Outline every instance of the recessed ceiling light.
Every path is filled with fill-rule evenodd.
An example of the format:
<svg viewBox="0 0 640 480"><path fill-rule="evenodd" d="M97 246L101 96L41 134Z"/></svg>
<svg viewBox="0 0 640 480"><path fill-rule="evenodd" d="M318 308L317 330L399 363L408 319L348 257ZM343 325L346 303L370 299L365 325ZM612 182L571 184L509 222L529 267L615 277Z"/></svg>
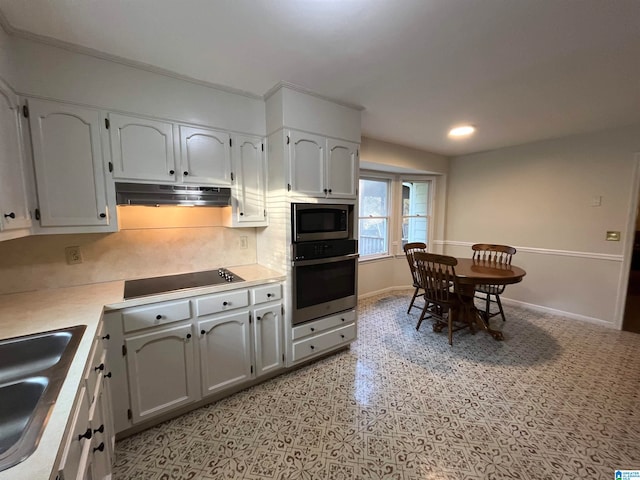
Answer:
<svg viewBox="0 0 640 480"><path fill-rule="evenodd" d="M470 125L463 125L451 129L449 132L449 136L452 137L461 137L468 136L474 133L475 131L475 127Z"/></svg>

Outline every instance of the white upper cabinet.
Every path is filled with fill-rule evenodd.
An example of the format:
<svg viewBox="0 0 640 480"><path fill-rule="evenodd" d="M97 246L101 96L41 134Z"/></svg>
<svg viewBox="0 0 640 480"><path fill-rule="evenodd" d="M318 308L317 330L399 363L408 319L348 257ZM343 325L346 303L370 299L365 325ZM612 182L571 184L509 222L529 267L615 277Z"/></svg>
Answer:
<svg viewBox="0 0 640 480"><path fill-rule="evenodd" d="M20 108L17 96L0 79L0 231L30 228L31 222L28 207L24 169L25 165L20 122Z"/></svg>
<svg viewBox="0 0 640 480"><path fill-rule="evenodd" d="M175 182L177 178L174 149L173 127L171 123L110 113L108 115L112 166L114 179L137 181Z"/></svg>
<svg viewBox="0 0 640 480"><path fill-rule="evenodd" d="M290 188L293 195L326 198L356 199L356 191L358 164L358 144L332 139L321 136L294 131L290 131L289 136Z"/></svg>
<svg viewBox="0 0 640 480"><path fill-rule="evenodd" d="M232 152L234 179L235 179L232 212L232 219L227 226L254 227L267 225L266 208L266 180L265 176L266 164L265 148L263 139L258 137L235 135L233 141L233 148Z"/></svg>
<svg viewBox="0 0 640 480"><path fill-rule="evenodd" d="M327 189L327 196L334 198L356 198L356 190L358 166L358 145L354 143L340 141L332 139L327 139L327 162L326 167Z"/></svg>
<svg viewBox="0 0 640 480"><path fill-rule="evenodd" d="M76 231L114 231L118 227L110 219L105 182L100 132L102 119L99 111L67 104L30 99L29 104L29 120L31 131L34 162L39 208L36 215L42 227L84 227Z"/></svg>
<svg viewBox="0 0 640 480"><path fill-rule="evenodd" d="M180 126L181 162L181 170L182 182L202 185L231 186L231 170L230 137L228 133L211 129L196 128L184 126Z"/></svg>
<svg viewBox="0 0 640 480"><path fill-rule="evenodd" d="M291 131L289 137L290 175L290 181L291 189L295 194L314 197L321 197L325 196L325 157L326 139L322 136L304 133L303 132Z"/></svg>

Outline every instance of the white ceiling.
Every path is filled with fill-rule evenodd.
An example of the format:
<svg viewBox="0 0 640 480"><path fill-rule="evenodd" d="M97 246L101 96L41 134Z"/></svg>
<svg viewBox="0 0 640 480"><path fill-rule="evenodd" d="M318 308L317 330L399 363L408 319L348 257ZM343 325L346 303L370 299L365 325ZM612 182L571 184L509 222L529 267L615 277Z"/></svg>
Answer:
<svg viewBox="0 0 640 480"><path fill-rule="evenodd" d="M0 0L0 9L13 29L25 31L170 70L189 77L262 95L281 80L292 83L323 95L363 106L363 135L448 155L463 154L640 122L640 0L189 0ZM470 140L452 141L445 135L453 125L469 122L477 126L478 131Z"/></svg>

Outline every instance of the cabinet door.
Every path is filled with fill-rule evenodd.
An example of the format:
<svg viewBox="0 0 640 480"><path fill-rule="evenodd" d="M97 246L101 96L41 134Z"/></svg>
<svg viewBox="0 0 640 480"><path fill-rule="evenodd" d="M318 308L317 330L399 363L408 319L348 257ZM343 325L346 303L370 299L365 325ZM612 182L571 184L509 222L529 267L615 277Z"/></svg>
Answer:
<svg viewBox="0 0 640 480"><path fill-rule="evenodd" d="M125 344L127 351L127 364L129 376L129 386L131 399L132 419L134 424L191 402L198 398L195 387L197 379L194 374L194 341L191 337L191 325L185 325L125 338Z"/></svg>
<svg viewBox="0 0 640 480"><path fill-rule="evenodd" d="M182 181L188 183L226 187L231 186L231 169L230 138L227 133L215 130L180 126Z"/></svg>
<svg viewBox="0 0 640 480"><path fill-rule="evenodd" d="M30 117L34 162L41 226L109 226L109 218L100 135L101 117L97 110L59 103L36 100L29 100Z"/></svg>
<svg viewBox="0 0 640 480"><path fill-rule="evenodd" d="M243 136L236 136L235 141L233 155L236 178L236 186L235 191L237 204L236 219L239 224L254 222L264 222L266 218L265 179L265 156L263 139Z"/></svg>
<svg viewBox="0 0 640 480"><path fill-rule="evenodd" d="M108 113L110 123L109 130L114 179L150 181L155 181L163 183L174 183L177 177L174 152L173 126L169 123L123 115Z"/></svg>
<svg viewBox="0 0 640 480"><path fill-rule="evenodd" d="M353 143L327 139L327 180L328 196L332 198L356 198L356 192L358 165L358 145Z"/></svg>
<svg viewBox="0 0 640 480"><path fill-rule="evenodd" d="M256 377L280 368L283 364L281 303L276 305L259 308L254 310L254 346L256 358Z"/></svg>
<svg viewBox="0 0 640 480"><path fill-rule="evenodd" d="M244 310L230 315L218 316L198 322L198 327L200 339L201 379L202 385L202 394L205 396L251 379L251 360L249 311Z"/></svg>
<svg viewBox="0 0 640 480"><path fill-rule="evenodd" d="M325 147L326 141L324 137L295 131L291 131L289 140L290 156L290 181L292 190L294 194L316 197L324 197L326 188L324 180L325 174Z"/></svg>
<svg viewBox="0 0 640 480"><path fill-rule="evenodd" d="M22 228L29 228L31 224L28 208L24 171L25 165L20 123L20 108L17 96L0 79L0 231Z"/></svg>

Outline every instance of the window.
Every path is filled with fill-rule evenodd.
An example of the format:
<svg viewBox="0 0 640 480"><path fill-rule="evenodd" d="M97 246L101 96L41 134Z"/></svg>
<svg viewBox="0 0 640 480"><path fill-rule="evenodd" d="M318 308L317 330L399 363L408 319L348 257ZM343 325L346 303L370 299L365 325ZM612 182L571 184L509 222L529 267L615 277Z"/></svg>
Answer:
<svg viewBox="0 0 640 480"><path fill-rule="evenodd" d="M401 238L402 246L410 242L420 242L429 243L430 205L430 193L431 181L402 181L402 221Z"/></svg>
<svg viewBox="0 0 640 480"><path fill-rule="evenodd" d="M385 179L361 178L359 182L359 252L362 257L388 255L389 251L389 191L390 181Z"/></svg>
<svg viewBox="0 0 640 480"><path fill-rule="evenodd" d="M360 179L359 190L359 253L362 260L392 255L402 255L404 245L410 242L423 242L429 245L431 241L432 209L434 190L434 177L420 176L402 176L386 175L381 173L370 172Z"/></svg>

